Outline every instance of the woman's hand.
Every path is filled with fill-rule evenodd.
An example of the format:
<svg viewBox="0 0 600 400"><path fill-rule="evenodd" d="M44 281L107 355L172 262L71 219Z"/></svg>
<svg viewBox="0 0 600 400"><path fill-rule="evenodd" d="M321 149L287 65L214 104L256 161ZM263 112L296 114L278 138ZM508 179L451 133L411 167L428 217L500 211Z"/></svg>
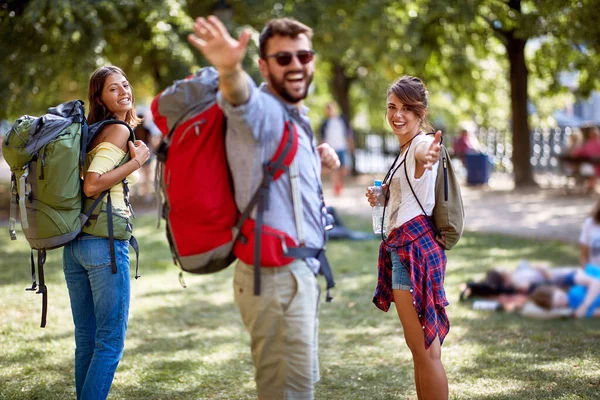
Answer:
<svg viewBox="0 0 600 400"><path fill-rule="evenodd" d="M131 159L137 160L140 168L150 157L150 150L144 142L140 140L136 140L135 142L129 141L128 142L129 151Z"/></svg>
<svg viewBox="0 0 600 400"><path fill-rule="evenodd" d="M381 187L381 192L380 196L376 196L376 195L373 191L373 186L367 187L366 193L365 196L366 196L371 207L374 207L377 203L382 204L384 204L386 197L388 186L387 184L383 184Z"/></svg>
<svg viewBox="0 0 600 400"><path fill-rule="evenodd" d="M442 132L438 130L435 135L434 141L431 144L425 156L424 164L424 168L431 170L434 164L438 161L440 157L441 145L441 138Z"/></svg>

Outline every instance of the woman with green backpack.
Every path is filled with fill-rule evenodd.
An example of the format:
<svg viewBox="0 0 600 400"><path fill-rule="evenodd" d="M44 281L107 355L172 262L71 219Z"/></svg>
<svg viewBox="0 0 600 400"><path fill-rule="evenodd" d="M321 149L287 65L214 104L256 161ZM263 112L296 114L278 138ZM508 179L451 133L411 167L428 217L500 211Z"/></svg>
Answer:
<svg viewBox="0 0 600 400"><path fill-rule="evenodd" d="M151 156L148 147L141 141L134 141L132 129L139 121L136 116L132 89L123 70L113 66L98 68L91 76L89 83L89 131L92 138L88 147L83 172L84 210L94 209L89 220L78 237L63 248L63 268L69 293L75 329L75 380L78 399L106 399L117 367L123 353L128 317L130 290L128 247L132 229L130 221L132 213L128 199L128 184L134 184L138 179L138 170Z"/></svg>
<svg viewBox="0 0 600 400"><path fill-rule="evenodd" d="M443 286L446 264L446 257L442 243L436 240L432 214L436 201L435 188L441 148L441 132L436 132L435 136L425 134L431 127L427 119L428 94L424 83L416 77L404 76L393 83L387 92L387 122L399 140L400 152L384 181L381 195L376 196L372 188L368 188L366 195L371 206L386 205L388 209L387 224L379 250L378 271L378 282L373 301L378 308L386 312L394 302L404 333L404 337L413 357L415 383L418 400L448 399L448 382L441 360L441 346L449 328L449 322L444 309L448 304Z"/></svg>

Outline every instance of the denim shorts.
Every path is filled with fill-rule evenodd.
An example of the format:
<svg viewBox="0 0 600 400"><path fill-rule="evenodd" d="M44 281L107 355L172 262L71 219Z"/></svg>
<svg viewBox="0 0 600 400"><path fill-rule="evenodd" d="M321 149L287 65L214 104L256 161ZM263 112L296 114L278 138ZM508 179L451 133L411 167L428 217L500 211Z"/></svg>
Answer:
<svg viewBox="0 0 600 400"><path fill-rule="evenodd" d="M340 162L340 166L345 166L346 164L346 150L336 150L336 155L337 153Z"/></svg>
<svg viewBox="0 0 600 400"><path fill-rule="evenodd" d="M392 290L410 290L412 286L412 283L409 270L401 262L397 253L393 251L389 253L392 263Z"/></svg>

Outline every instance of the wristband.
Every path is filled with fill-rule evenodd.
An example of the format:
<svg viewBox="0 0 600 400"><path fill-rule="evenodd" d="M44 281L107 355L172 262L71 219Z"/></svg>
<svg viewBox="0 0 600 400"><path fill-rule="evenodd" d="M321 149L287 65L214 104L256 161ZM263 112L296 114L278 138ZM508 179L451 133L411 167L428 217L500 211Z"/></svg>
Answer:
<svg viewBox="0 0 600 400"><path fill-rule="evenodd" d="M133 160L135 160L138 164L138 169L140 169L142 165L141 164L137 159L138 158L133 158Z"/></svg>

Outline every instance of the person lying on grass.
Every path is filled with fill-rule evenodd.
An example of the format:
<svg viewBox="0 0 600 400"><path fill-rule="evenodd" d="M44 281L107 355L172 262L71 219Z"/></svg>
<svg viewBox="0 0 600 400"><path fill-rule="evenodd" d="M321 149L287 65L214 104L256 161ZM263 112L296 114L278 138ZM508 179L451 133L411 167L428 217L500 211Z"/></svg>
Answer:
<svg viewBox="0 0 600 400"><path fill-rule="evenodd" d="M459 300L464 301L470 298L482 298L491 299L500 296L508 298L515 297L522 297L526 300L531 293L538 287L542 285L550 285L563 286L567 276L569 276L579 268L574 266L570 267L549 267L541 265L534 265L526 260L520 260L515 270L509 271L503 268L493 268L487 271L485 277L479 281L470 280L460 285L461 294Z"/></svg>
<svg viewBox="0 0 600 400"><path fill-rule="evenodd" d="M600 316L600 267L594 265L588 264L584 270L578 269L566 277L565 286L571 286L568 290L561 289L560 287L551 285L543 285L535 289L531 295L531 300L537 305L547 310L554 310L568 307L573 310L573 316L577 318Z"/></svg>

